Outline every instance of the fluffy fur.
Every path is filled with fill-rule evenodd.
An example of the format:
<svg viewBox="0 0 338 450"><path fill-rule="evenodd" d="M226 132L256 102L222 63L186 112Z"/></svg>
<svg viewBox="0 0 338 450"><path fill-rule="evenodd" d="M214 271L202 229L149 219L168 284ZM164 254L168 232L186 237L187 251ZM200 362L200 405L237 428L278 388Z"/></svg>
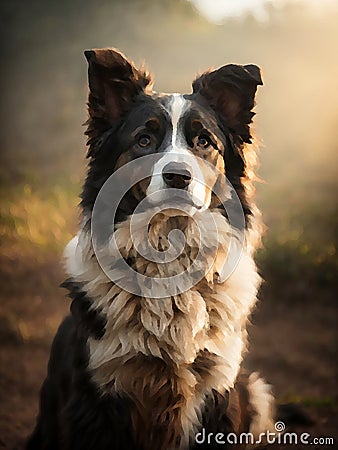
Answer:
<svg viewBox="0 0 338 450"><path fill-rule="evenodd" d="M272 428L273 402L269 387L255 374L247 376L239 371L246 344L246 323L255 303L260 280L252 257L261 233L259 213L253 201L253 190L255 154L250 127L256 89L262 82L257 66L228 65L204 74L193 82L193 93L182 97L152 92L150 76L143 69L139 70L119 52L109 49L85 52L89 63L88 140L89 168L82 195L82 228L65 249L65 267L69 277L64 284L72 300L71 315L62 324L53 343L47 378L42 389L38 422L27 449L92 450L124 449L155 450L214 448L210 445L195 443L195 436L203 427L208 432L223 433L252 431L256 435ZM168 233L179 228L187 239L182 256L166 264L150 262L139 254L136 248L143 235L130 234L130 221L136 206L154 188L162 195L165 182L151 177L130 189L122 200L112 227L116 244L112 247L110 235L107 244L108 255L115 261L117 248L133 269L150 277L167 277L185 270L194 260L199 249L203 250L202 267L210 267L195 286L183 293L157 299L134 295L117 286L101 268L93 248L90 231L93 207L101 187L115 170L143 154L158 153L160 171L169 161L186 166L188 153L196 161L188 166L193 179L186 189L197 199L192 219L177 212L159 213L150 220L155 205L133 217L140 224L149 221L148 237L154 248L162 251L169 247ZM199 177L213 187L220 181L205 172L198 158L206 160L227 176L239 197L245 216L245 231L230 225L226 210L232 206L233 198L228 196L220 203L210 190L195 182ZM228 255L230 237L239 240L240 232L245 232L246 241L236 268L227 279L221 277ZM217 226L217 237L212 235L211 218ZM212 258L216 238L219 243L216 258Z"/></svg>

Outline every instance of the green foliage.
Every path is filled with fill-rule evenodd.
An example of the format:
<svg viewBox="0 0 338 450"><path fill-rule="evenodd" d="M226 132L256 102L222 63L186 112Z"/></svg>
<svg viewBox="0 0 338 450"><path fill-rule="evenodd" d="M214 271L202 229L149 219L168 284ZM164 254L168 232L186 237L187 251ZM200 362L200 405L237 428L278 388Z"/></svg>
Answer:
<svg viewBox="0 0 338 450"><path fill-rule="evenodd" d="M336 199L336 181L328 170L324 173L320 172L310 182L292 177L284 182L281 180L279 186L274 191L267 185L262 186L260 190L260 196L263 215L268 227L264 242L264 248L259 251L257 256L264 277L279 282L280 284L296 282L300 282L308 287L315 286L327 287L335 285L338 267L337 248L338 213Z"/></svg>
<svg viewBox="0 0 338 450"><path fill-rule="evenodd" d="M312 397L304 396L297 394L286 394L278 398L278 402L281 404L289 403L296 404L300 404L304 406L323 407L331 407L337 405L335 399L328 397Z"/></svg>

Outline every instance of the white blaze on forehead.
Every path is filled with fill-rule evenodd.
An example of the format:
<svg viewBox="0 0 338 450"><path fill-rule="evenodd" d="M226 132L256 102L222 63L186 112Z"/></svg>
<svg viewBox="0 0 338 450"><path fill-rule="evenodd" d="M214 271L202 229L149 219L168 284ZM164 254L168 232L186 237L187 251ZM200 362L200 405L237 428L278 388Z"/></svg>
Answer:
<svg viewBox="0 0 338 450"><path fill-rule="evenodd" d="M207 195L204 183L204 178L196 157L187 149L187 145L182 127L179 127L180 120L189 107L191 102L185 99L183 95L179 94L172 94L169 98L167 104L163 106L167 112L171 120L172 128L171 142L165 150L161 159L155 164L152 178L147 190L147 195L152 194L157 191L159 191L158 201L161 199L161 190L167 187L161 175L164 167L170 162L186 163L189 168L193 179L188 188L188 192L190 192L198 203L199 208L203 205L207 207L210 205L205 205L207 199ZM206 203L210 203L209 199Z"/></svg>
<svg viewBox="0 0 338 450"><path fill-rule="evenodd" d="M190 102L183 97L183 95L177 94L173 94L171 98L171 102L170 103L168 112L171 118L172 126L172 138L171 140L173 148L177 142L178 128L178 124L180 119L189 106Z"/></svg>

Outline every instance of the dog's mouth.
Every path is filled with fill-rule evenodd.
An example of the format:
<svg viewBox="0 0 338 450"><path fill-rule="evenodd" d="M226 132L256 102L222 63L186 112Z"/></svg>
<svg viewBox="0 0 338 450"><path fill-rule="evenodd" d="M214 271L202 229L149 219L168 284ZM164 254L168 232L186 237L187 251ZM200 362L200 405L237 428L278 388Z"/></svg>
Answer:
<svg viewBox="0 0 338 450"><path fill-rule="evenodd" d="M203 204L189 192L184 190L174 189L164 189L155 192L147 197L144 202L144 208L151 208L156 207L163 211L176 211L177 214L182 215L192 214L196 210L200 210L203 206Z"/></svg>
<svg viewBox="0 0 338 450"><path fill-rule="evenodd" d="M198 205L191 196L183 197L182 197L174 195L173 196L167 199L166 200L165 206L171 209L177 209L179 210L186 207L194 207L198 209L199 209L203 206L202 205Z"/></svg>

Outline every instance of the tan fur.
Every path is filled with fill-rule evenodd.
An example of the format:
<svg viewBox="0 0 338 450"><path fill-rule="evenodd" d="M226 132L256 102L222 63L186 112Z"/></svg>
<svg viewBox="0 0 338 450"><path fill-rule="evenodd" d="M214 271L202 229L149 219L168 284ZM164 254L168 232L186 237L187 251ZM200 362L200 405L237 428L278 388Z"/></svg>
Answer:
<svg viewBox="0 0 338 450"><path fill-rule="evenodd" d="M259 375L258 373L252 373L249 378L248 389L249 395L249 399L253 412L253 419L250 426L250 431L257 439L262 430L266 431L275 432L275 429L273 420L275 411L274 410L274 398L271 391L272 391L271 386L266 383Z"/></svg>
<svg viewBox="0 0 338 450"><path fill-rule="evenodd" d="M220 191L227 194L230 198L230 194L225 182L225 177L221 175L225 174L224 159L219 151L214 150L212 157L209 157L209 164L205 163L203 156L197 159L200 169L203 174L203 178L205 194L204 203L206 205L215 206L220 204L225 199L214 198L216 197L213 191L216 183L222 183L223 187L224 188ZM209 166L210 163L213 166Z"/></svg>
<svg viewBox="0 0 338 450"><path fill-rule="evenodd" d="M67 259L67 268L70 275L83 283L84 288L93 299L93 308L100 308L107 318L106 332L101 340L89 338L90 359L89 364L93 378L103 392L113 393L121 390L134 400L136 409L133 414L134 425L138 431L143 429L145 438L159 427L164 413L168 413L165 436L165 449L175 447L180 440L179 448L185 448L195 432L200 421L200 408L205 394L213 388L219 390L232 388L238 373L246 340L246 320L255 302L257 289L260 281L251 255L244 249L237 266L229 278L219 284L219 274L227 256L230 237L236 235L220 212L216 210L209 215L197 214L194 220L183 217L171 217L160 213L153 219L149 232L149 239L156 248L168 246L167 235L172 228L184 230L187 244L181 259L165 264L150 263L138 256L135 268L150 276L169 276L176 272L184 271L195 257L199 247L205 251L203 262L212 268L197 285L188 291L172 297L158 299L140 298L122 290L105 275L94 256L90 236L84 231L79 234L76 252L73 243ZM124 257L136 256L136 251L130 235L130 218L119 225L115 233L117 246ZM217 237L210 234L211 225L207 221L212 219L216 225ZM139 214L136 219L142 223L150 212ZM215 240L220 245L214 261L213 257ZM153 357L150 365L142 355ZM147 424L143 424L142 417L147 417ZM137 233L133 237L134 241L138 239ZM114 254L115 248L109 249Z"/></svg>

